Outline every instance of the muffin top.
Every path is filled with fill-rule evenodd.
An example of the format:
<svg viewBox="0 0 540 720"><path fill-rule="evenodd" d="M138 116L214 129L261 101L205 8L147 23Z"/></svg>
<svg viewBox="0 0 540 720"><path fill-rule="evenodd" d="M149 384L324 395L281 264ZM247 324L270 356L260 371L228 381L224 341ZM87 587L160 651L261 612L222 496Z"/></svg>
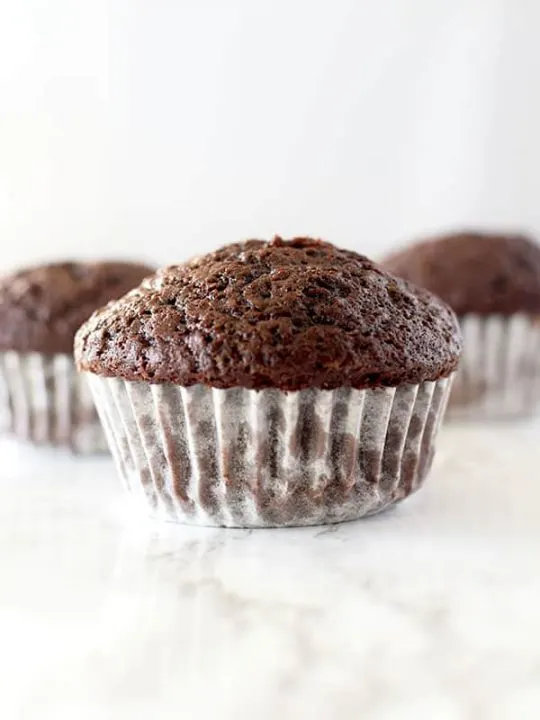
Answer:
<svg viewBox="0 0 540 720"><path fill-rule="evenodd" d="M340 386L363 388L433 380L449 374L455 369L460 353L460 337L455 316L445 304L428 293L387 274L364 256L309 238L296 238L287 242L278 237L270 242L254 240L233 244L187 263L160 270L137 289L95 313L76 335L76 358L80 369L102 375L158 383L169 382L185 386L199 383L219 388L240 387L259 389L301 390L310 387L330 389Z"/></svg>
<svg viewBox="0 0 540 720"><path fill-rule="evenodd" d="M482 315L493 314L509 315L517 312L540 313L540 246L527 237L520 235L491 234L476 232L463 232L458 234L450 234L418 243L387 257L383 264L385 269L435 293L450 305L458 315L473 313Z"/></svg>
<svg viewBox="0 0 540 720"><path fill-rule="evenodd" d="M138 285L145 276L155 270L147 265L124 262L78 263L72 262L63 262L25 269L0 279L0 351L37 352L45 354L67 353L72 354L75 333L82 323L89 318L93 311L115 298L119 298L129 290Z"/></svg>

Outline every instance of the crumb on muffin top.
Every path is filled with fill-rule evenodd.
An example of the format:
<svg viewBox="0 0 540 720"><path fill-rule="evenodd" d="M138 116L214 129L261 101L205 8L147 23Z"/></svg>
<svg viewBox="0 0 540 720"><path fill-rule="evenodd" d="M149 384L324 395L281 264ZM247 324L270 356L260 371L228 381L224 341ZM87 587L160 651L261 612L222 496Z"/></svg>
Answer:
<svg viewBox="0 0 540 720"><path fill-rule="evenodd" d="M143 278L155 269L143 264L123 262L60 262L28 268L0 278L0 351L37 352L49 355L59 353L72 354L74 337L78 328L97 308L122 295L139 284Z"/></svg>
<svg viewBox="0 0 540 720"><path fill-rule="evenodd" d="M387 270L435 293L451 306L458 315L475 314L495 314L508 315L520 312L535 314L540 312L540 246L527 236L515 234L495 234L467 231L424 240L388 256L382 263Z"/></svg>
<svg viewBox="0 0 540 720"><path fill-rule="evenodd" d="M192 261L160 270L132 292L95 313L76 335L76 358L80 370L133 381L166 382L187 386L199 383L218 388L243 387L254 389L273 388L290 391L314 387L328 389L344 386L361 388L423 382L450 375L457 364L462 346L455 316L442 301L387 273L363 256L311 238L297 238L287 241L277 237L269 242L254 240L232 244Z"/></svg>

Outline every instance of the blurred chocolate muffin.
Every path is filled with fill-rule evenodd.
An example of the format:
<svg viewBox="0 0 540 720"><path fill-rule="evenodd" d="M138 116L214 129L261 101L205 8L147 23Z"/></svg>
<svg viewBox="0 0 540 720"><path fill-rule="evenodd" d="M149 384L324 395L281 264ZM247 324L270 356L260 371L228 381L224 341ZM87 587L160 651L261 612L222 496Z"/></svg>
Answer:
<svg viewBox="0 0 540 720"><path fill-rule="evenodd" d="M2 427L19 437L40 444L64 445L81 452L104 450L106 446L89 391L76 372L72 357L75 332L94 310L129 291L153 270L147 265L124 262L79 263L65 262L24 269L0 279L0 378Z"/></svg>
<svg viewBox="0 0 540 720"><path fill-rule="evenodd" d="M382 262L385 269L431 291L450 304L459 317L464 339L464 354L450 400L450 415L472 417L503 417L527 414L535 410L540 402L540 362L538 353L540 346L540 246L529 237L517 234L494 234L478 232L460 232L422 241L389 256Z"/></svg>
<svg viewBox="0 0 540 720"><path fill-rule="evenodd" d="M499 235L475 232L464 232L421 242L386 258L384 265L389 271L435 293L451 306L460 317L469 314L486 315L497 314L506 316L521 313L540 314L540 248L534 241L523 235Z"/></svg>
<svg viewBox="0 0 540 720"><path fill-rule="evenodd" d="M310 238L255 240L233 244L185 264L163 269L125 297L96 312L76 335L76 359L80 370L88 374L116 461L128 487L142 496L156 513L178 521L230 526L279 526L337 522L376 512L410 494L423 482L431 463L436 432L460 350L460 335L453 311L429 293L388 275L365 257Z"/></svg>

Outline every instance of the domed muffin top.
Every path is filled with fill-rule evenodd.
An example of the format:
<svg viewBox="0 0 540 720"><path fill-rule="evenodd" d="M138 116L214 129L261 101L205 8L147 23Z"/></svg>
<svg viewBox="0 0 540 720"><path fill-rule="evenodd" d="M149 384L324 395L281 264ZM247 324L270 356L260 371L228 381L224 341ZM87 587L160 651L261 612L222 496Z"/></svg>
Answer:
<svg viewBox="0 0 540 720"><path fill-rule="evenodd" d="M97 308L122 295L139 284L143 278L155 270L147 265L123 262L78 263L74 262L63 262L25 269L0 279L0 351L37 352L45 354L67 353L72 355L74 337L78 328Z"/></svg>
<svg viewBox="0 0 540 720"><path fill-rule="evenodd" d="M540 246L525 236L468 232L461 232L423 241L387 257L383 262L385 269L435 293L450 305L459 316L470 313L510 315L517 312L540 313Z"/></svg>
<svg viewBox="0 0 540 720"><path fill-rule="evenodd" d="M317 388L388 386L432 380L448 375L456 368L460 352L460 337L453 311L433 296L385 273L365 257L318 240L301 238L285 241L277 237L270 242L254 240L229 245L186 264L163 269L125 297L96 312L76 335L76 358L80 369L103 375L157 383L170 382L185 386L199 383L219 388L240 387L297 390L313 387Z"/></svg>

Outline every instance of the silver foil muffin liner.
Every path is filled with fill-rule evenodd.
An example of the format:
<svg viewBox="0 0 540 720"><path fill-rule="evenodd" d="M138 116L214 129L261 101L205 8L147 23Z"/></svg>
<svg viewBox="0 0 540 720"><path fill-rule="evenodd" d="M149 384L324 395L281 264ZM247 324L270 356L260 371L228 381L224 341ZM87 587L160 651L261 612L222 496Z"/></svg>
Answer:
<svg viewBox="0 0 540 720"><path fill-rule="evenodd" d="M414 386L361 390L342 388L330 391L312 389L287 393L276 390L214 389L199 385L185 387L124 381L87 374L115 461L127 490L137 496L156 516L183 523L235 527L293 526L342 522L375 513L403 499L420 487L432 463L436 435L450 390L451 377Z"/></svg>
<svg viewBox="0 0 540 720"><path fill-rule="evenodd" d="M46 355L39 353L21 353L11 351L0 353L0 427L2 431L38 445L49 445L66 447L77 453L106 452L108 448L86 379L77 373L73 358L66 354Z"/></svg>
<svg viewBox="0 0 540 720"><path fill-rule="evenodd" d="M449 401L448 417L452 419L500 419L532 415L540 406L540 317L523 314L515 314L509 317L494 315L484 317L471 314L460 318L464 349Z"/></svg>

